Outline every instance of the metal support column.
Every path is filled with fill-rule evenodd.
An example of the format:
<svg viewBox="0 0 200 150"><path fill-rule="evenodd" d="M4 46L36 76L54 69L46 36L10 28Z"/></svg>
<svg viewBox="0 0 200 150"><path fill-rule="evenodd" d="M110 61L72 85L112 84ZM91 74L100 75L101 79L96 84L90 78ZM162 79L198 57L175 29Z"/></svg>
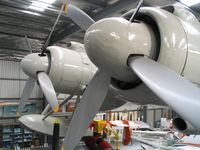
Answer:
<svg viewBox="0 0 200 150"><path fill-rule="evenodd" d="M147 122L147 114L148 110L147 106L143 106L143 121L146 122Z"/></svg>

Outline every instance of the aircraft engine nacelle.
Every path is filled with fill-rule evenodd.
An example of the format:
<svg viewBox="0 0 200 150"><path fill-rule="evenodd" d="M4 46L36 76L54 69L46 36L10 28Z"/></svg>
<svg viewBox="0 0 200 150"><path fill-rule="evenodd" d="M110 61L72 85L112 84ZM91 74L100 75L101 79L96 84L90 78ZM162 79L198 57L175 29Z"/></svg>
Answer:
<svg viewBox="0 0 200 150"><path fill-rule="evenodd" d="M96 70L96 67L92 64L88 58L85 53L75 51L55 46L52 46L47 48L50 53L50 57L49 55L50 61L49 76L51 79L54 86L55 90L61 93L76 94L80 94L86 87Z"/></svg>
<svg viewBox="0 0 200 150"><path fill-rule="evenodd" d="M39 72L43 72L47 73L50 78L52 82L56 92L60 93L75 94L75 95L79 94L83 91L97 69L96 68L91 62L87 56L84 52L80 52L56 46L51 46L47 48L47 53L43 56L42 56L38 53L33 53L26 56L25 56L21 62L21 65L23 70L29 77L37 79L37 76Z"/></svg>
<svg viewBox="0 0 200 150"><path fill-rule="evenodd" d="M155 60L160 63L174 70L178 73L181 74L184 68L185 63L186 61L188 46L186 31L183 25L178 17L174 14L173 13L163 9L153 8L149 7L143 8L141 8L140 12L138 15L137 19L149 25L154 32L154 33L156 37L156 41L152 41L157 43L157 56Z"/></svg>
<svg viewBox="0 0 200 150"><path fill-rule="evenodd" d="M200 134L200 131L195 128L190 124L186 121L181 118L175 118L174 120L173 118L172 124L173 122L173 126L176 127L174 128L181 132L188 135L192 134L195 135Z"/></svg>

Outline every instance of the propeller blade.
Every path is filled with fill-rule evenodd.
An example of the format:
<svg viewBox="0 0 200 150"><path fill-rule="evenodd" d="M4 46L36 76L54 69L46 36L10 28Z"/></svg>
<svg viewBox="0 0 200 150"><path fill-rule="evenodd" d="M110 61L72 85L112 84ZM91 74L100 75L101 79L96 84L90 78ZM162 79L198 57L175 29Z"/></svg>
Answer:
<svg viewBox="0 0 200 150"><path fill-rule="evenodd" d="M135 17L139 10L143 2L143 0L140 0L136 9L131 17L129 21L132 22L135 18Z"/></svg>
<svg viewBox="0 0 200 150"><path fill-rule="evenodd" d="M39 84L48 102L51 106L55 113L56 112L57 112L59 108L58 105L57 96L56 98L56 93L53 86L51 81L48 75L44 72L39 72L37 75Z"/></svg>
<svg viewBox="0 0 200 150"><path fill-rule="evenodd" d="M52 34L55 29L56 26L58 22L63 11L62 11L64 7L64 3L61 7L61 8L56 19L56 21L55 21L53 26L48 36L46 41L45 42L45 43L42 48L41 56L43 56L46 50L46 49L48 46L51 39Z"/></svg>
<svg viewBox="0 0 200 150"><path fill-rule="evenodd" d="M68 4L70 5L68 5L68 10L67 15L70 19L71 18L72 21L78 25L81 29L86 30L95 22L92 18L80 9L73 5Z"/></svg>
<svg viewBox="0 0 200 150"><path fill-rule="evenodd" d="M35 85L35 79L30 77L29 79L28 77L28 79L23 90L20 102L19 101L18 111L18 115L20 115L23 111L27 101L30 97L32 92Z"/></svg>
<svg viewBox="0 0 200 150"><path fill-rule="evenodd" d="M90 82L84 93L82 98L78 104L77 105L74 112L68 129L63 143L64 147L65 150L73 150L80 140L82 136L83 136L89 125L93 119L100 108L105 98L106 97L110 82L111 77L107 74L102 71L97 71L93 78Z"/></svg>
<svg viewBox="0 0 200 150"><path fill-rule="evenodd" d="M149 88L158 96L168 105L172 108L182 117L186 120L196 128L200 130L200 119L193 117L200 113L200 92L199 88L178 74L172 70L166 67L161 64L154 61L150 59L142 57L137 57L139 58L130 58L129 64L132 69Z"/></svg>

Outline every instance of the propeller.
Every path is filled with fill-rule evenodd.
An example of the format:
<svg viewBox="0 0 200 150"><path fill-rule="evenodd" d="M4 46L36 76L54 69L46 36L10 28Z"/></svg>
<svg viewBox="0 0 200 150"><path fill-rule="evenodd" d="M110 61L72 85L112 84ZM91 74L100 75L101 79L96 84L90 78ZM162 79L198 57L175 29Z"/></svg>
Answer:
<svg viewBox="0 0 200 150"><path fill-rule="evenodd" d="M37 74L37 78L39 82L43 92L47 100L50 104L52 108L56 111L58 110L58 104L57 100L55 96L55 91L51 82L51 81L48 76L45 72L39 72L41 73ZM20 102L18 109L17 115L20 116L26 104L26 100L28 100L31 94L35 84L35 81L36 79L30 77L27 82L24 88ZM45 57L47 55L43 54L46 52L47 45L48 46L53 32L58 22L60 17L63 12L63 9L65 5L64 3L61 7L61 8L54 24L51 31L48 36L46 41L42 48L42 51L40 55L41 57ZM29 44L27 40L27 42L27 43L31 51L31 49L30 42ZM26 60L24 64L28 63L27 62ZM27 70L27 66L28 66L27 64L26 68ZM47 70L46 67L45 69ZM44 82L42 81L45 80ZM27 39L27 37L25 38ZM30 58L29 60L31 60ZM28 69L30 69L29 67ZM36 61L37 63L37 60ZM23 61L22 62L23 64Z"/></svg>
<svg viewBox="0 0 200 150"><path fill-rule="evenodd" d="M141 6L142 6L143 0L140 0L135 11L134 12L129 21L131 22L134 21L137 14Z"/></svg>
<svg viewBox="0 0 200 150"><path fill-rule="evenodd" d="M31 77L28 79L23 91L20 103L18 109L17 115L20 116L26 104L26 100L28 100L33 90L35 83L36 79L38 79L40 86L47 100L53 109L56 111L58 110L58 104L55 94L56 96L55 91L51 82L51 81L46 73L48 69L46 67L42 66L42 70L40 66L40 68L37 69L40 71L44 71L39 73L38 72L37 76L30 74L35 78ZM57 23L58 23L59 19L63 12L64 7L67 8L67 13L66 15L74 21L78 25L83 29L86 30L90 25L94 23L94 19L93 21L88 15L78 8L76 6L67 4L63 4L61 7L60 11L54 24L50 33L49 34L47 39L44 45L43 46L40 56L45 58L45 53L53 32L55 28ZM30 58L29 61L24 60L26 61L24 63L25 69L23 70L30 70L29 66L33 66L31 65L26 65L26 63L29 63L33 61ZM37 61L38 57L34 59L37 65L38 62ZM30 48L30 43L29 46ZM29 75L30 71L28 74Z"/></svg>
<svg viewBox="0 0 200 150"><path fill-rule="evenodd" d="M75 6L74 5L66 4L67 5L62 5L59 13L52 29L42 49L40 56L44 56L45 51L46 53L46 48L49 44L49 42L51 38L53 32L58 21L60 17L63 12L64 6L69 9L67 9L67 13L66 15L70 18L78 25L84 30L85 30L91 25L94 23L94 20L93 20L85 13L81 10ZM24 89L21 100L19 106L18 110L18 114L20 114L22 112L26 102L26 100L28 100L31 94L34 87L34 81L37 80L33 78L29 78ZM46 92L45 96L48 101L49 102L50 102L52 107L56 108L55 106L57 105L55 101L51 101L54 99L55 99L55 93L50 93L54 95L51 99L48 95L48 91L43 91L45 94ZM46 73L45 77L48 78L48 83L45 84L52 85L51 82L47 74ZM43 90L45 90L46 89L44 85L42 85ZM52 88L54 86L51 86L51 87ZM42 76L40 75L39 75L40 77ZM54 91L53 88L52 91ZM42 78L44 75L43 73L43 75ZM41 80L40 81L42 84Z"/></svg>
<svg viewBox="0 0 200 150"><path fill-rule="evenodd" d="M186 120L191 123L194 127L200 130L200 122L199 118L195 119L190 116L195 116L200 113L200 109L199 111L200 105L200 95L199 88L190 82L186 79L175 72L159 63L152 60L148 58L140 57L133 57L129 59L129 65L131 68L146 85L158 96L168 105L172 108L181 116Z"/></svg>
<svg viewBox="0 0 200 150"><path fill-rule="evenodd" d="M73 150L80 140L81 138L84 134L90 123L93 119L100 108L105 98L106 97L110 82L111 76L106 73L100 70L94 75L94 76L87 87L84 93L83 94L82 98L75 108L72 118L67 131L63 144L65 150Z"/></svg>

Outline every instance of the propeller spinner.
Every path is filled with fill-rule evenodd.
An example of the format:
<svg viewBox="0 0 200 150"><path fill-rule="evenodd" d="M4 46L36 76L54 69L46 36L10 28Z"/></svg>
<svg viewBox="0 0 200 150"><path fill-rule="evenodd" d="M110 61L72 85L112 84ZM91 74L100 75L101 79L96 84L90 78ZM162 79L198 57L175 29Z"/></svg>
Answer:
<svg viewBox="0 0 200 150"><path fill-rule="evenodd" d="M149 26L141 22L131 23L127 20L123 18L115 17L117 18L109 18L101 20L92 25L87 31L84 38L84 43L86 50L87 54L94 64L99 68L110 74L114 78L121 81L129 82L133 82L139 79L137 77L134 73L127 65L127 58L131 55L143 55L155 59L157 51L156 39L153 32Z"/></svg>

